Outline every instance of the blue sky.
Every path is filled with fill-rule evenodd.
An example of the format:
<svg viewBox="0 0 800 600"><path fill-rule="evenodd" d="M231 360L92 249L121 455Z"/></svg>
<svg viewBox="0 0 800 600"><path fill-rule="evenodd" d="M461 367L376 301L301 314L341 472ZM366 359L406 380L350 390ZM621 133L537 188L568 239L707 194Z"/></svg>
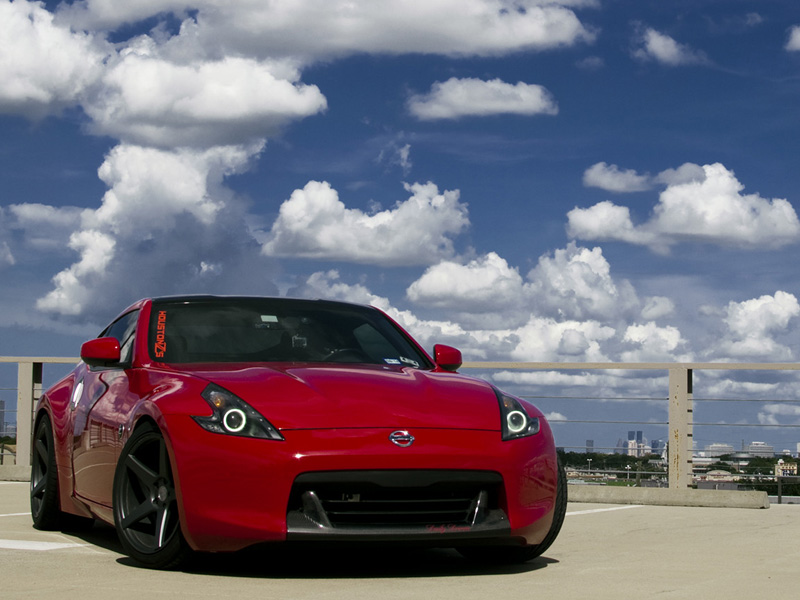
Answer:
<svg viewBox="0 0 800 600"><path fill-rule="evenodd" d="M0 355L70 355L122 307L142 296L190 292L276 294L335 298L375 304L399 320L429 349L436 341L459 346L468 360L590 361L799 361L796 253L800 236L797 156L800 152L800 10L794 0L641 2L601 0L249 1L206 0L33 2L0 0ZM698 397L762 397L765 402L710 410L704 421L800 425L800 400L800 392L791 380L712 374L696 381ZM664 395L664 381L647 374L573 379L499 374L498 382L516 391L545 395L556 389L594 396ZM563 427L562 443L614 443L627 427L597 433ZM545 412L576 420L599 411L595 406L551 404ZM754 437L749 430L719 429L701 434L701 443ZM795 448L797 429L758 430L777 446ZM628 403L614 406L622 418L633 411Z"/></svg>

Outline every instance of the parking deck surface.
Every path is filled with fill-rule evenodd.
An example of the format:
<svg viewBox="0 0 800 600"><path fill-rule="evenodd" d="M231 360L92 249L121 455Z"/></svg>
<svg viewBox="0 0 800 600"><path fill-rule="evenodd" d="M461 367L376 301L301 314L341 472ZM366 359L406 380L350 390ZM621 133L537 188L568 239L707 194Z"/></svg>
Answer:
<svg viewBox="0 0 800 600"><path fill-rule="evenodd" d="M278 547L229 555L200 556L186 571L158 572L139 568L122 553L112 528L98 525L83 535L36 531L30 524L27 483L0 482L0 596L8 598L156 599L169 597L214 598L394 600L420 598L441 600L561 598L615 599L633 597L723 599L755 597L776 600L797 598L800 587L796 573L800 562L800 506L774 505L764 510L585 504L570 503L562 533L547 554L529 563L512 567L479 567L449 550L401 550L383 547L360 551L312 547Z"/></svg>

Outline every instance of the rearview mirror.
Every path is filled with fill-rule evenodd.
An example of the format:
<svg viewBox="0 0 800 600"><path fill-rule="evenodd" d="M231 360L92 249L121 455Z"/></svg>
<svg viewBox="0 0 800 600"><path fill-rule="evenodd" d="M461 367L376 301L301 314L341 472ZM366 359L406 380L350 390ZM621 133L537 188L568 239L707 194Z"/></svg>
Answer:
<svg viewBox="0 0 800 600"><path fill-rule="evenodd" d="M439 344L434 345L434 360L438 367L445 370L453 372L457 371L462 366L462 353L457 349L450 346Z"/></svg>
<svg viewBox="0 0 800 600"><path fill-rule="evenodd" d="M83 362L90 366L99 367L104 366L108 366L119 363L120 359L120 348L118 340L113 337L101 337L85 342L81 347L80 357Z"/></svg>

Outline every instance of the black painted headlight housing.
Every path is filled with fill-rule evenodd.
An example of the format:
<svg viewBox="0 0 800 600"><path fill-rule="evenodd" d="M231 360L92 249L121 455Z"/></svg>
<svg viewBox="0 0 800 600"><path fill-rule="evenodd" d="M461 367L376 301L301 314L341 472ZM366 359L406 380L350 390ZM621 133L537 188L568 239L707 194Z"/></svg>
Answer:
<svg viewBox="0 0 800 600"><path fill-rule="evenodd" d="M210 417L196 416L191 417L201 426L211 432L236 436L276 440L284 440L284 438L276 428L265 418L248 404L229 391L215 384L209 384L201 394L211 407L213 412Z"/></svg>
<svg viewBox="0 0 800 600"><path fill-rule="evenodd" d="M533 417L529 416L522 403L517 399L495 388L495 391L500 405L502 437L503 441L525 437L537 434L540 429L540 422L538 417Z"/></svg>

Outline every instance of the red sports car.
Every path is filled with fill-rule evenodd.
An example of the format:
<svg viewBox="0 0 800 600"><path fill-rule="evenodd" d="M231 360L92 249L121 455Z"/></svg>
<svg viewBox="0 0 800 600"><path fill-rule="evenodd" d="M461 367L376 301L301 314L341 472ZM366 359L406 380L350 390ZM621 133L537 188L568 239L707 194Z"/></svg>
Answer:
<svg viewBox="0 0 800 600"><path fill-rule="evenodd" d="M457 374L462 355L454 348L437 344L432 358L396 323L376 308L329 301L270 298L189 296L145 299L129 307L96 338L82 345L80 365L42 395L35 412L31 500L34 527L45 529L91 524L95 518L115 525L124 550L142 564L155 568L175 568L194 551L235 551L260 542L399 542L456 548L464 555L488 560L521 561L537 557L551 545L560 530L566 507L566 484L550 428L541 412L528 402L503 393L485 381Z"/></svg>

